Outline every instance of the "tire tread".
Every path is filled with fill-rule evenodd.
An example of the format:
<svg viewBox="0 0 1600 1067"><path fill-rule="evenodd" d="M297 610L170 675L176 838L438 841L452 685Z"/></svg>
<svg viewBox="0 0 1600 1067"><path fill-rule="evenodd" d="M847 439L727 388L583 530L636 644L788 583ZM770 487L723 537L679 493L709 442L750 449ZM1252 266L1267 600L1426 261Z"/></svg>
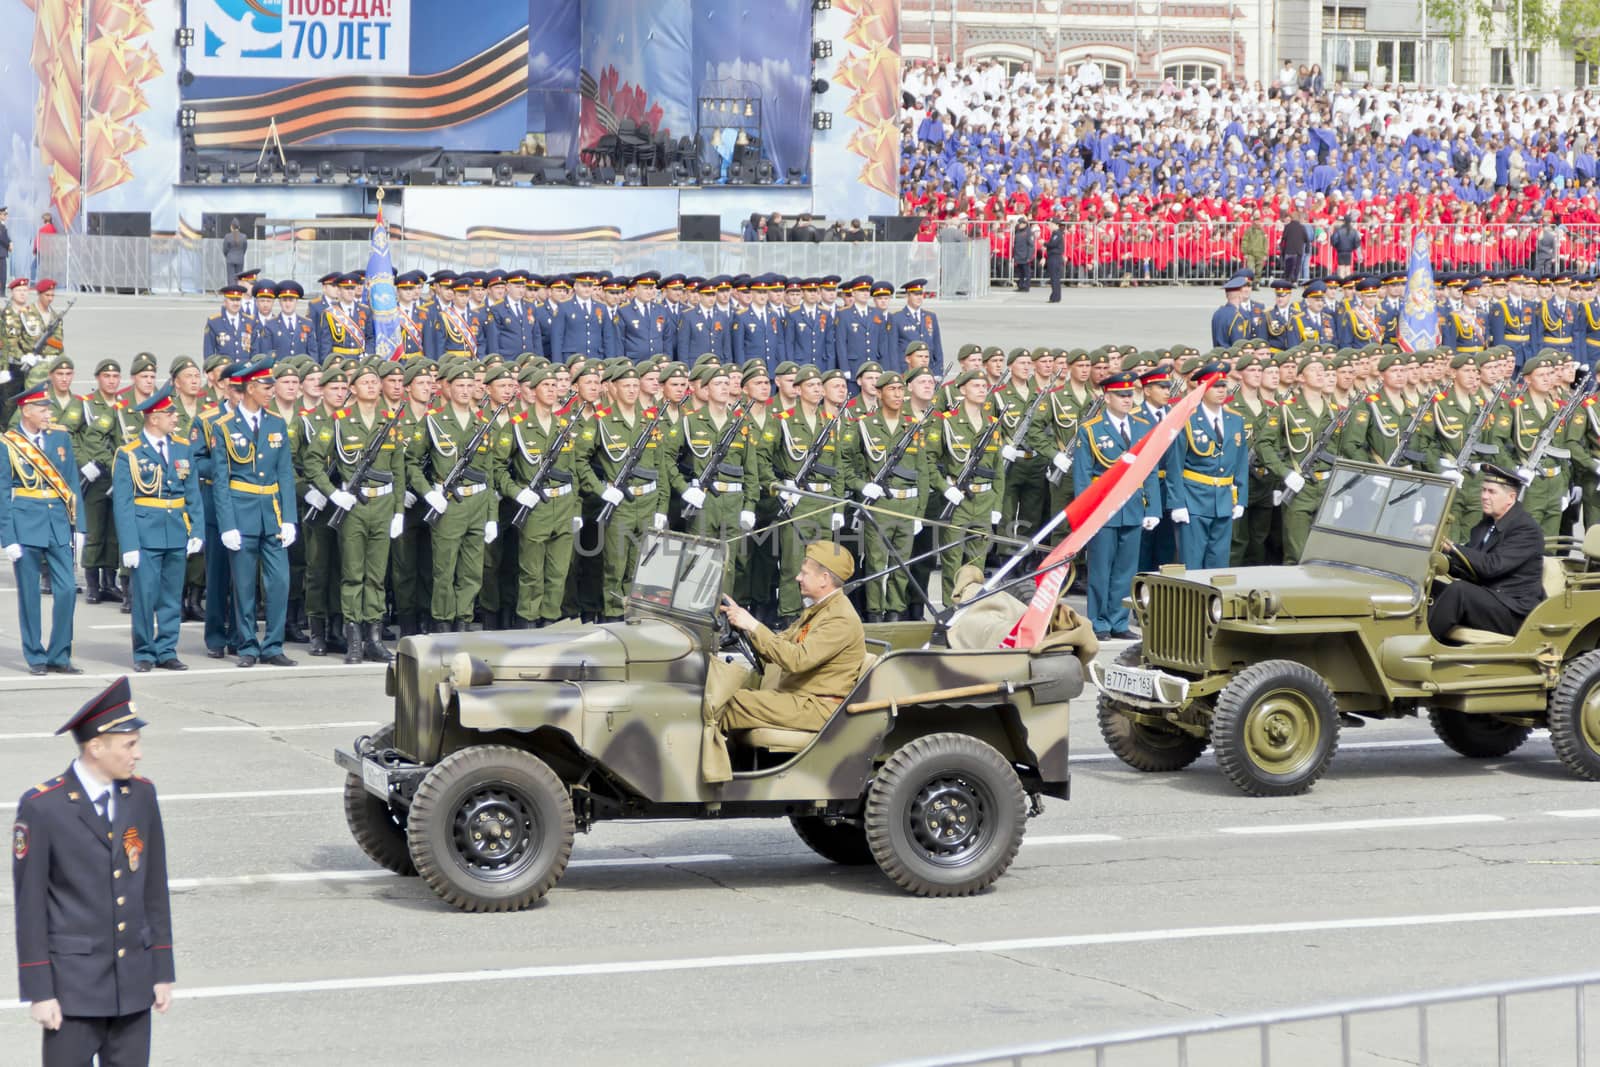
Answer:
<svg viewBox="0 0 1600 1067"><path fill-rule="evenodd" d="M1339 723L1336 700L1320 675L1303 664L1290 660L1267 660L1249 666L1230 680L1217 697L1211 724L1210 742L1220 770L1242 792L1250 796L1265 797L1299 795L1307 792L1326 771L1336 753L1339 740ZM1251 709L1241 701L1241 694L1251 691L1265 679L1280 671L1291 675L1310 692L1320 692L1325 697L1332 712L1327 732L1329 739L1323 758L1292 782L1279 786L1261 780L1242 743L1235 744L1232 737L1236 723L1240 723Z"/></svg>

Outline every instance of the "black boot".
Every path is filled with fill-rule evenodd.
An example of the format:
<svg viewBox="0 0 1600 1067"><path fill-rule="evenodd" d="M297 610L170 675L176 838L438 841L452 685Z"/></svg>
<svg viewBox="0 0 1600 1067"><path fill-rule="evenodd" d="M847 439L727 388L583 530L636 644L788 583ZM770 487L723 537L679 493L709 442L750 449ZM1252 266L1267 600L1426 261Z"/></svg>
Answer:
<svg viewBox="0 0 1600 1067"><path fill-rule="evenodd" d="M452 632L454 625L454 620L434 618L431 622L431 628L430 632L436 634Z"/></svg>
<svg viewBox="0 0 1600 1067"><path fill-rule="evenodd" d="M300 610L301 605L299 601L290 601L288 605L284 630L284 641L291 643L302 644L308 642L308 636L299 624Z"/></svg>
<svg viewBox="0 0 1600 1067"><path fill-rule="evenodd" d="M102 601L100 577L101 571L97 568L85 568L85 587L86 593L85 600L87 604L97 604Z"/></svg>
<svg viewBox="0 0 1600 1067"><path fill-rule="evenodd" d="M394 658L393 654L382 644L381 623L368 623L365 627L365 641L363 647L364 658L369 662L391 663Z"/></svg>
<svg viewBox="0 0 1600 1067"><path fill-rule="evenodd" d="M361 627L359 624L347 621L342 628L347 651L344 656L344 663L349 664L358 664L362 662L363 656L363 640Z"/></svg>
<svg viewBox="0 0 1600 1067"><path fill-rule="evenodd" d="M885 621L885 613L878 611L868 611L864 620L868 623L881 623Z"/></svg>
<svg viewBox="0 0 1600 1067"><path fill-rule="evenodd" d="M48 570L42 570L40 576L40 591L42 596L49 596L53 595L52 585L49 572Z"/></svg>
<svg viewBox="0 0 1600 1067"><path fill-rule="evenodd" d="M327 632L327 650L336 654L343 654L348 652L348 645L343 636L345 629L345 621L342 616L335 614L330 617Z"/></svg>
<svg viewBox="0 0 1600 1067"><path fill-rule="evenodd" d="M399 634L401 638L419 634L420 630L417 617L413 615L402 615L398 617Z"/></svg>
<svg viewBox="0 0 1600 1067"><path fill-rule="evenodd" d="M519 616L513 615L510 624L507 628L515 630L524 630L534 628L534 624Z"/></svg>
<svg viewBox="0 0 1600 1067"><path fill-rule="evenodd" d="M396 620L386 619L379 624L379 636L384 641L392 641L397 637L392 623Z"/></svg>
<svg viewBox="0 0 1600 1067"><path fill-rule="evenodd" d="M118 579L115 570L108 568L100 568L97 577L86 570L86 586L91 582L99 586L102 599L114 602L124 602L127 598L127 587Z"/></svg>
<svg viewBox="0 0 1600 1067"><path fill-rule="evenodd" d="M193 585L189 585L184 588L181 613L181 621L188 622L203 621L204 615L203 593L200 587Z"/></svg>
<svg viewBox="0 0 1600 1067"><path fill-rule="evenodd" d="M103 585L102 592L108 599L120 599L121 603L120 614L131 615L131 577L117 577L117 594L108 592L109 580L113 572L106 569L103 574L107 580Z"/></svg>
<svg viewBox="0 0 1600 1067"><path fill-rule="evenodd" d="M309 632L309 654L313 656L325 656L328 650L326 640L328 621L326 617L316 616L308 616Z"/></svg>

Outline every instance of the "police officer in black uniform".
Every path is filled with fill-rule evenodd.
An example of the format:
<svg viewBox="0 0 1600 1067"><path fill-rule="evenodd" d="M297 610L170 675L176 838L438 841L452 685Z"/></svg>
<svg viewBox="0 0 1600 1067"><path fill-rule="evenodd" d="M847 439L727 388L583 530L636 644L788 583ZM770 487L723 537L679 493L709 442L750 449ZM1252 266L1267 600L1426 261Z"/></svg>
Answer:
<svg viewBox="0 0 1600 1067"><path fill-rule="evenodd" d="M122 677L83 707L57 733L72 732L79 754L64 773L22 795L13 830L13 871L20 998L31 1003L32 1018L42 1026L44 1067L86 1067L98 1056L101 1067L124 1067L149 1063L152 1007L164 1013L170 1005L175 977L164 834L154 785L133 773L140 758L140 730L146 725L136 714L127 677Z"/></svg>

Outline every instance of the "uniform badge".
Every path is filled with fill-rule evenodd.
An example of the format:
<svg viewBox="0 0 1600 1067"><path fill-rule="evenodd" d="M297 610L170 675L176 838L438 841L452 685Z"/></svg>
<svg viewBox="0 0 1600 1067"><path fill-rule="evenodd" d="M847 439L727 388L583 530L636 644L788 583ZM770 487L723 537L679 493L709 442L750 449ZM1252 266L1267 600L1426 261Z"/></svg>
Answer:
<svg viewBox="0 0 1600 1067"><path fill-rule="evenodd" d="M279 447L283 439L281 434L276 432L269 433L268 440L269 447Z"/></svg>
<svg viewBox="0 0 1600 1067"><path fill-rule="evenodd" d="M123 845L127 858L130 872L136 872L139 868L140 861L145 847L137 827L130 827L123 833Z"/></svg>
<svg viewBox="0 0 1600 1067"><path fill-rule="evenodd" d="M180 480L186 480L188 476L190 468L190 460L180 459L175 461L175 466L176 472Z"/></svg>
<svg viewBox="0 0 1600 1067"><path fill-rule="evenodd" d="M26 858L29 847L29 829L27 824L20 821L14 824L13 837L13 852L14 860L19 862Z"/></svg>
<svg viewBox="0 0 1600 1067"><path fill-rule="evenodd" d="M217 338L219 344L224 345L228 344L229 336L227 333L218 333Z"/></svg>

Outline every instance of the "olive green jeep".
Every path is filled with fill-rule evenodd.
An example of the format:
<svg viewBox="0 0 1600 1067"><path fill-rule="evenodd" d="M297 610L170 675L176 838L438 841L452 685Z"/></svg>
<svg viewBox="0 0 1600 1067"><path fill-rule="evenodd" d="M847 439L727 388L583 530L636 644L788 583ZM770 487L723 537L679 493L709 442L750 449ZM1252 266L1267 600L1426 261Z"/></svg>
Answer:
<svg viewBox="0 0 1600 1067"><path fill-rule="evenodd" d="M721 775L704 773L710 681L729 663L760 669L754 650L717 612L726 558L722 543L662 532L647 536L623 622L593 626L567 624L536 630L440 634L404 639L386 678L394 722L334 756L347 773L343 807L356 842L373 861L399 874L420 874L440 899L467 911L511 911L537 902L561 879L577 832L607 819L788 817L804 843L831 862L877 865L904 890L927 897L971 894L988 886L1008 868L1020 846L1027 817L1042 810L1042 796L1068 797L1068 702L1083 691L1083 668L1072 647L1046 641L1036 650L957 651L927 647L930 623L896 623L867 626L868 656L854 687L818 733L770 729L731 732ZM753 682L760 675L734 670L731 676Z"/></svg>
<svg viewBox="0 0 1600 1067"><path fill-rule="evenodd" d="M1187 767L1210 745L1223 774L1247 795L1276 796L1304 793L1324 773L1337 748L1341 725L1424 713L1448 747L1467 757L1496 758L1514 751L1536 727L1548 727L1558 758L1581 779L1600 780L1600 560L1600 527L1579 543L1568 537L1551 540L1544 563L1545 597L1513 636L1457 627L1446 645L1433 640L1426 623L1430 584L1448 571L1442 546L1454 490L1450 481L1430 474L1349 462L1336 465L1299 565L1186 570L1176 565L1135 577L1131 600L1144 640L1126 649L1112 666L1092 666L1101 731L1111 750L1127 764L1143 771L1174 771Z"/></svg>

